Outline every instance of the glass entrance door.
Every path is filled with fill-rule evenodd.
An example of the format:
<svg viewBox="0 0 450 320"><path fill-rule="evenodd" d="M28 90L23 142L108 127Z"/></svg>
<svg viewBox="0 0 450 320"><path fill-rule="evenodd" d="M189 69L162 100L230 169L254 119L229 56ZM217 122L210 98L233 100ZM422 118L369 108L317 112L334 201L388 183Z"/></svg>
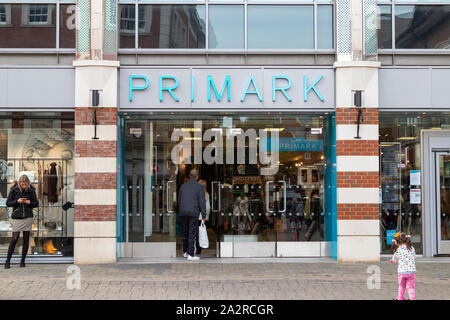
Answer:
<svg viewBox="0 0 450 320"><path fill-rule="evenodd" d="M177 197L179 188L188 180L190 170L196 168L200 173L199 182L204 186L207 202L207 228L210 247L201 250L200 257L238 257L319 256L328 255L325 250L324 200L326 191L324 184L326 172L324 142L324 115L319 114L257 113L243 116L239 114L143 114L123 114L122 132L124 177L121 188L122 200L121 257L182 257L180 227L177 223L179 215Z"/></svg>
<svg viewBox="0 0 450 320"><path fill-rule="evenodd" d="M437 213L436 211L438 251L438 254L450 254L450 221L449 217L450 213L450 150L443 152L437 152L436 155L436 203Z"/></svg>

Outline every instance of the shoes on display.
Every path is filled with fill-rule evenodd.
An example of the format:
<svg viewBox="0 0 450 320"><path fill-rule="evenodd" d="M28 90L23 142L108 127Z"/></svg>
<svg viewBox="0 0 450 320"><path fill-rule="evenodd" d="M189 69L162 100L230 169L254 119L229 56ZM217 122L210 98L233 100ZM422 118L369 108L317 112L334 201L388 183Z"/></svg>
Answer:
<svg viewBox="0 0 450 320"><path fill-rule="evenodd" d="M200 257L196 256L191 256L189 254L187 260L190 261L196 261L200 260Z"/></svg>

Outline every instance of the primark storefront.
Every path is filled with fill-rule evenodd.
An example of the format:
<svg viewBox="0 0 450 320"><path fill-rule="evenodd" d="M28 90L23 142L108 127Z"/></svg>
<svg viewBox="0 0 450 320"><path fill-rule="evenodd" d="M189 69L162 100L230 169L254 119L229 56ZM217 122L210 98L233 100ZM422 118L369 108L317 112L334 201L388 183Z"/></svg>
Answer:
<svg viewBox="0 0 450 320"><path fill-rule="evenodd" d="M10 0L0 0L0 259L4 259L11 236L10 210L4 204L12 182L26 171L38 188L41 206L36 208L29 258L39 262L112 263L126 259L181 256L177 193L192 168L198 168L208 196L208 231L211 247L201 253L203 257L332 257L340 261L379 261L381 254L389 254L392 235L401 230L411 235L417 253L429 257L450 253L450 135L449 5L444 1L407 1L255 0L118 0L49 0L31 4ZM20 242L14 254L20 254ZM359 28L351 28L352 20Z"/></svg>
<svg viewBox="0 0 450 320"><path fill-rule="evenodd" d="M177 193L181 185L187 181L190 169L198 168L208 194L208 219L206 223L211 246L202 252L202 256L233 257L312 257L331 256L336 235L335 215L333 211L336 173L334 95L334 72L333 68L257 67L234 68L226 67L195 67L165 68L121 67L120 72L120 127L119 160L121 171L119 206L122 213L119 220L121 257L172 257L181 256L180 228L177 224Z"/></svg>

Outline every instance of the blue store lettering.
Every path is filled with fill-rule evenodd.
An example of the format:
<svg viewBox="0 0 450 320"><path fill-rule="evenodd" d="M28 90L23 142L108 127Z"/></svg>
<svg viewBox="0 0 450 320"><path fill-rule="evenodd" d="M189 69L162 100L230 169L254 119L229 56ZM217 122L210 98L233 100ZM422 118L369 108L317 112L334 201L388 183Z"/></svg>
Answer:
<svg viewBox="0 0 450 320"><path fill-rule="evenodd" d="M207 92L207 100L209 103L214 102L221 102L226 97L227 102L231 102L231 92L232 80L231 75L226 75L222 81L214 79L212 75L208 75L206 80ZM275 102L282 100L285 102L294 102L289 92L292 86L292 81L291 77L282 75L272 75L272 101ZM164 92L168 93L171 99L176 102L181 102L175 92L179 87L178 77L173 75L159 75L159 101L164 103ZM305 74L302 79L293 79L296 81L302 81L304 85L300 86L303 90L302 95L304 102L308 102L308 97L313 93L322 102L326 101L318 89L318 85L323 78L323 74L316 78L311 79ZM145 91L152 85L152 79L145 75L129 75L129 101L133 103L133 93ZM249 77L246 85L241 92L240 102L245 102L248 95L255 95L261 103L263 100L263 96L253 74ZM196 79L192 74L191 78L190 97L191 102L195 102L195 97Z"/></svg>

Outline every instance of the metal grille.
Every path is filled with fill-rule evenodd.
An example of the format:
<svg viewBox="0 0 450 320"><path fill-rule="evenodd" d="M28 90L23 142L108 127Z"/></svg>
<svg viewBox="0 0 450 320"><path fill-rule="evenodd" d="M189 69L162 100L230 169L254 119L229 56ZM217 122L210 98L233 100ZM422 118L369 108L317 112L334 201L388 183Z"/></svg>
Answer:
<svg viewBox="0 0 450 320"><path fill-rule="evenodd" d="M336 3L337 8L336 13L337 19L336 17L337 29L337 54L351 54L351 36L350 13L350 0L337 0Z"/></svg>
<svg viewBox="0 0 450 320"><path fill-rule="evenodd" d="M90 45L90 0L78 0L77 3L77 51L79 53L89 53Z"/></svg>
<svg viewBox="0 0 450 320"><path fill-rule="evenodd" d="M364 33L364 47L363 51L365 56L372 56L377 55L377 0L364 0L363 5L363 13L364 21L363 19Z"/></svg>
<svg viewBox="0 0 450 320"><path fill-rule="evenodd" d="M116 42L117 16L116 11L116 0L104 0L104 53L115 54L117 49Z"/></svg>

